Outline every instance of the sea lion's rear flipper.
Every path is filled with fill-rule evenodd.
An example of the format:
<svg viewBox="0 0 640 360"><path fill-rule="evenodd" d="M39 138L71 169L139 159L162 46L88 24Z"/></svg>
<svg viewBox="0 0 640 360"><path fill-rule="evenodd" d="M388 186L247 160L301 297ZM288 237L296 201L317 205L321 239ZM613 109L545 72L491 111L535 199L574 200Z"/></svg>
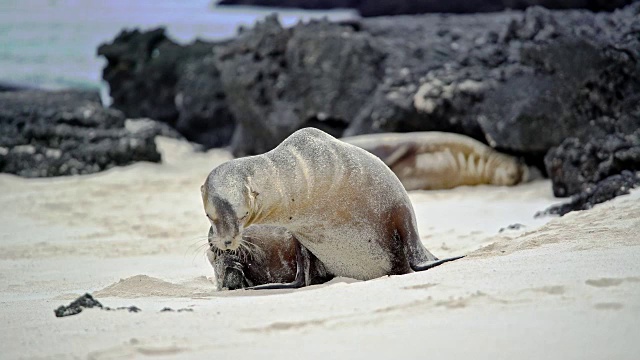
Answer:
<svg viewBox="0 0 640 360"><path fill-rule="evenodd" d="M456 256L458 257L453 257L444 259L440 259L432 261L430 261L418 264L411 264L410 262L411 269L416 272L421 271L427 270L440 265L444 263L460 259L461 258L466 257L464 256Z"/></svg>
<svg viewBox="0 0 640 360"><path fill-rule="evenodd" d="M296 275L294 281L289 283L279 283L267 284L250 287L248 289L256 290L273 289L295 289L309 285L310 279L310 253L305 247L300 244L298 240L294 238L296 253Z"/></svg>

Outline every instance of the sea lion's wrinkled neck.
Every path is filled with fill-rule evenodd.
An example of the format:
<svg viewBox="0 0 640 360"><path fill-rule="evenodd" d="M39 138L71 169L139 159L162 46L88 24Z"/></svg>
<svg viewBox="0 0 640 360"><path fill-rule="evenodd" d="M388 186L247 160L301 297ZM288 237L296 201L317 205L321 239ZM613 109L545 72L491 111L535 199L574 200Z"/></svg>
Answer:
<svg viewBox="0 0 640 360"><path fill-rule="evenodd" d="M244 228L254 225L279 225L282 220L282 205L287 203L284 200L286 196L285 192L280 183L274 180L277 175L277 170L273 163L268 166L261 166L263 172L266 170L270 172L267 176L255 177L247 177L246 186L246 195L248 200L250 212L248 216L244 221ZM267 158L260 160L268 164L271 161Z"/></svg>

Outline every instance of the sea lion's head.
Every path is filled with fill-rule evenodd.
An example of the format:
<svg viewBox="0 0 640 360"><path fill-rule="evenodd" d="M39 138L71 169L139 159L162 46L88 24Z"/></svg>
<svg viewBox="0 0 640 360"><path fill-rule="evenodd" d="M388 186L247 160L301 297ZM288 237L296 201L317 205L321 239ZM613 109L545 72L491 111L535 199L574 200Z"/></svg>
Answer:
<svg viewBox="0 0 640 360"><path fill-rule="evenodd" d="M252 200L254 195L248 187L248 177L242 175L242 171L233 171L233 161L222 165L212 171L205 182L201 187L201 192L205 213L216 233L212 245L222 250L237 250L242 241L242 232L245 227L249 226L248 222L251 212Z"/></svg>
<svg viewBox="0 0 640 360"><path fill-rule="evenodd" d="M214 227L210 227L208 236L210 248L206 251L206 255L210 263L214 270L215 276L215 283L218 290L224 290L222 289L232 290L244 288L251 286L244 275L243 266L241 255L231 251L225 251L215 248L212 243L216 237Z"/></svg>
<svg viewBox="0 0 640 360"><path fill-rule="evenodd" d="M493 165L495 169L491 174L489 181L490 184L501 186L510 186L525 182L532 181L532 174L525 162L521 159L516 159L507 155L499 153L494 153L489 158L488 163Z"/></svg>

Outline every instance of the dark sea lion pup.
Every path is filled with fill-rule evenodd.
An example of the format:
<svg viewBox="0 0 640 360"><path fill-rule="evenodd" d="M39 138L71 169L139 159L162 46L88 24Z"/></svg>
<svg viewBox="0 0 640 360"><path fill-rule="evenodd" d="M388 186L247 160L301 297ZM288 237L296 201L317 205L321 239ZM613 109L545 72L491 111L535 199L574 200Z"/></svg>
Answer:
<svg viewBox="0 0 640 360"><path fill-rule="evenodd" d="M310 252L322 263L330 274L364 280L390 275L426 270L460 257L439 260L422 245L418 233L414 211L404 187L392 171L377 157L355 146L340 141L317 129L305 128L292 134L273 150L261 155L231 160L217 167L210 173L201 189L205 212L217 234L213 245L222 250L236 250L241 246L243 230L253 224L258 224L283 227L295 238L296 274L294 281L284 284L271 284L254 287L257 289L296 288L309 285Z"/></svg>
<svg viewBox="0 0 640 360"><path fill-rule="evenodd" d="M214 270L215 280L218 290L232 290L272 283L289 283L295 280L297 267L296 258L296 241L293 237L285 228L261 225L253 225L243 231L241 244L235 251L219 249L212 245L217 237L213 228L210 228L208 237L210 246L206 253L208 259ZM324 283L332 279L333 275L328 273L322 263L312 253L307 253L309 258L308 280L311 285Z"/></svg>

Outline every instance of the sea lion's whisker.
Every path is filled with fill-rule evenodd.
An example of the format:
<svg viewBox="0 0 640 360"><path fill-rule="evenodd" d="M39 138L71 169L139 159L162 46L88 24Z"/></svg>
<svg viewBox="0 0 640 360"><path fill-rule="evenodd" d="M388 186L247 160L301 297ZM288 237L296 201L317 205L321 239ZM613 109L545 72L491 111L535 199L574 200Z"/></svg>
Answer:
<svg viewBox="0 0 640 360"><path fill-rule="evenodd" d="M208 235L204 235L202 236L201 236L185 239L179 241L186 242L196 243L203 240L208 240Z"/></svg>
<svg viewBox="0 0 640 360"><path fill-rule="evenodd" d="M194 254L191 262L193 266L193 264L194 262L196 257L200 254L205 254L205 252L202 252L208 244L202 244L196 248L194 252Z"/></svg>
<svg viewBox="0 0 640 360"><path fill-rule="evenodd" d="M243 245L247 251L248 255L255 260L263 260L266 256L264 251L261 247L254 243L247 241L243 239L241 243L241 245ZM251 237L247 237L248 239L252 239Z"/></svg>
<svg viewBox="0 0 640 360"><path fill-rule="evenodd" d="M209 244L206 242L202 243L199 243L201 244L195 243L191 244L186 247L185 248L183 255L183 257L185 257L193 251L194 254L196 254L200 251L203 246L207 246Z"/></svg>

